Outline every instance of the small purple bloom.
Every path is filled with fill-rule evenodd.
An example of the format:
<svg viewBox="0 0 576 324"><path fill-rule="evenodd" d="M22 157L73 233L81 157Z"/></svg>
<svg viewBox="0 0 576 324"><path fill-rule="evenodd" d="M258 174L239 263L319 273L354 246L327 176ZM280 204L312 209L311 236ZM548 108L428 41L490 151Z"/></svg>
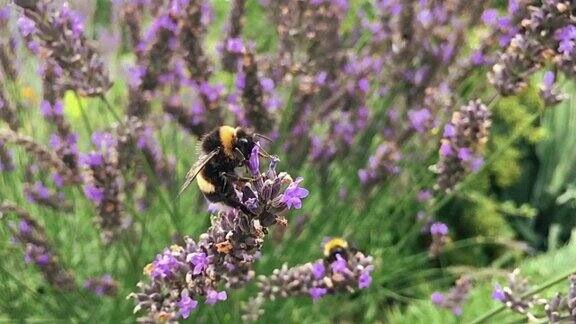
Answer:
<svg viewBox="0 0 576 324"><path fill-rule="evenodd" d="M550 89L553 87L555 80L555 76L554 72L550 71L546 71L543 77L543 85L546 89Z"/></svg>
<svg viewBox="0 0 576 324"><path fill-rule="evenodd" d="M260 81L262 88L265 92L269 92L273 90L274 90L275 85L273 80L269 78L261 78Z"/></svg>
<svg viewBox="0 0 576 324"><path fill-rule="evenodd" d="M187 256L188 261L190 262L194 265L193 274L195 275L199 274L205 270L208 267L209 263L206 254L202 252L198 252L200 253L193 253Z"/></svg>
<svg viewBox="0 0 576 324"><path fill-rule="evenodd" d="M458 151L458 158L463 161L469 161L471 160L473 155L471 149L469 148L463 147L465 148L460 148Z"/></svg>
<svg viewBox="0 0 576 324"><path fill-rule="evenodd" d="M84 192L87 198L94 202L95 204L99 204L103 201L104 197L104 190L93 185L89 184L84 187Z"/></svg>
<svg viewBox="0 0 576 324"><path fill-rule="evenodd" d="M481 157L475 157L470 160L469 165L470 169L472 172L476 172L480 170L484 164L484 159Z"/></svg>
<svg viewBox="0 0 576 324"><path fill-rule="evenodd" d="M442 304L442 303L444 300L444 296L442 293L438 292L433 292L431 296L431 300L433 304L438 305Z"/></svg>
<svg viewBox="0 0 576 324"><path fill-rule="evenodd" d="M417 195L417 198L418 202L422 203L427 201L431 199L432 197L432 192L429 190L420 190Z"/></svg>
<svg viewBox="0 0 576 324"><path fill-rule="evenodd" d="M243 51L244 47L242 39L238 37L239 38L231 38L227 40L226 48L228 52L234 53L237 54L241 54Z"/></svg>
<svg viewBox="0 0 576 324"><path fill-rule="evenodd" d="M363 289L367 288L371 285L372 279L372 277L369 271L364 271L360 274L359 281L359 286L358 284L359 289Z"/></svg>
<svg viewBox="0 0 576 324"><path fill-rule="evenodd" d="M418 110L410 110L408 113L408 117L412 127L418 132L424 132L426 129L429 122L431 118L431 114L429 110L425 108Z"/></svg>
<svg viewBox="0 0 576 324"><path fill-rule="evenodd" d="M250 157L248 161L248 166L250 170L253 175L257 175L259 172L259 145L260 144L256 143L252 150Z"/></svg>
<svg viewBox="0 0 576 324"><path fill-rule="evenodd" d="M501 286L497 283L496 283L492 292L492 296L491 294L492 299L498 301L503 302L507 299L506 298L505 294Z"/></svg>
<svg viewBox="0 0 576 324"><path fill-rule="evenodd" d="M441 156L449 156L453 155L453 151L449 143L447 142L443 142L441 145L440 150L440 152L439 150Z"/></svg>
<svg viewBox="0 0 576 324"><path fill-rule="evenodd" d="M19 223L19 230L21 234L27 234L31 233L31 227L30 225L26 220L22 219Z"/></svg>
<svg viewBox="0 0 576 324"><path fill-rule="evenodd" d="M485 25L492 27L496 27L498 24L499 14L497 10L492 8L491 8L484 11L481 18Z"/></svg>
<svg viewBox="0 0 576 324"><path fill-rule="evenodd" d="M35 22L26 17L22 16L22 17L18 18L17 23L19 30L23 37L27 37L33 33L35 32L36 28Z"/></svg>
<svg viewBox="0 0 576 324"><path fill-rule="evenodd" d="M158 255L152 265L152 269L151 276L154 279L163 279L171 275L176 268L180 265L177 259L173 256L169 254L165 254L163 255Z"/></svg>
<svg viewBox="0 0 576 324"><path fill-rule="evenodd" d="M443 236L448 235L448 230L449 232L447 225L441 222L434 222L430 227L430 234L432 235L439 236Z"/></svg>
<svg viewBox="0 0 576 324"><path fill-rule="evenodd" d="M188 290L186 290L186 289L182 291L180 301L176 302L179 308L179 314L183 317L181 318L187 319L189 316L191 311L195 309L197 307L198 303L197 301L192 299L189 295Z"/></svg>
<svg viewBox="0 0 576 324"><path fill-rule="evenodd" d="M348 264L346 260L339 254L336 254L336 260L331 264L331 268L334 273L346 273L348 270Z"/></svg>
<svg viewBox="0 0 576 324"><path fill-rule="evenodd" d="M93 168L96 167L101 166L103 163L103 158L102 154L94 152L90 152L92 153L82 154L80 157L80 162L83 164Z"/></svg>
<svg viewBox="0 0 576 324"><path fill-rule="evenodd" d="M218 292L214 290L211 290L206 293L206 299L205 303L210 305L214 305L215 304L219 301L223 301L227 299L227 295L226 291L222 291Z"/></svg>
<svg viewBox="0 0 576 324"><path fill-rule="evenodd" d="M450 123L446 124L444 129L443 136L444 137L454 137L456 134L456 129L454 125Z"/></svg>
<svg viewBox="0 0 576 324"><path fill-rule="evenodd" d="M324 277L325 272L325 268L323 262L317 262L312 265L312 273L315 279L318 280Z"/></svg>
<svg viewBox="0 0 576 324"><path fill-rule="evenodd" d="M360 90L364 93L366 93L369 91L370 85L368 79L364 78L363 78L358 81L358 86Z"/></svg>
<svg viewBox="0 0 576 324"><path fill-rule="evenodd" d="M309 293L313 300L315 301L323 297L327 292L327 290L328 289L315 287L316 288L311 288L309 291Z"/></svg>
<svg viewBox="0 0 576 324"><path fill-rule="evenodd" d="M302 177L299 177L290 184L282 196L281 201L285 203L289 209L293 208L300 209L302 205L301 199L307 197L310 192L306 189L299 186L303 179Z"/></svg>
<svg viewBox="0 0 576 324"><path fill-rule="evenodd" d="M47 265L50 261L51 260L51 256L49 254L45 253L44 253L40 255L39 255L35 261L38 266L43 266Z"/></svg>

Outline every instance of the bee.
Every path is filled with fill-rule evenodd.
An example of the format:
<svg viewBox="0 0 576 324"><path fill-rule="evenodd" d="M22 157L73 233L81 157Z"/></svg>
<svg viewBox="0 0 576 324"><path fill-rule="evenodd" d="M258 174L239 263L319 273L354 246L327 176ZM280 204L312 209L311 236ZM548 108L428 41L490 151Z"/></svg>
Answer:
<svg viewBox="0 0 576 324"><path fill-rule="evenodd" d="M253 132L242 127L220 126L203 137L200 146L200 158L188 172L184 183L178 194L178 198L194 180L207 200L213 203L221 203L227 206L238 209L248 215L255 215L237 197L233 183L252 180L236 174L236 168L243 166L250 157L253 149L257 145L257 139L262 138L271 141L268 137ZM271 157L266 151L260 150L260 156Z"/></svg>
<svg viewBox="0 0 576 324"><path fill-rule="evenodd" d="M349 254L352 250L347 241L342 238L334 237L336 238L331 238L324 243L323 249L323 253L326 261L330 263L336 261L336 255L340 255L343 258L347 260Z"/></svg>

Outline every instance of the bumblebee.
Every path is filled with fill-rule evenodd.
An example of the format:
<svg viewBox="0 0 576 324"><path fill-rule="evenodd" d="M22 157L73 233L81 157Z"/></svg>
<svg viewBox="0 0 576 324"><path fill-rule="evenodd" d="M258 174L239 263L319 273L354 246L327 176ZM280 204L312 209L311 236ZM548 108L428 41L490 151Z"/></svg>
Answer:
<svg viewBox="0 0 576 324"><path fill-rule="evenodd" d="M331 238L324 243L323 249L323 253L326 261L330 263L336 261L336 255L340 255L343 258L347 260L348 258L349 252L352 252L348 242L342 238L335 237L337 238Z"/></svg>
<svg viewBox="0 0 576 324"><path fill-rule="evenodd" d="M253 149L257 144L257 139L262 138L270 141L270 139L260 134L255 133L242 127L220 126L209 133L202 138L200 146L200 156L198 160L186 175L186 179L179 192L178 198L195 179L200 190L206 198L213 203L220 203L233 208L239 209L246 214L253 215L254 213L249 209L238 199L234 187L234 183L241 181L250 181L251 179L240 176L236 172L236 168L241 167L249 159ZM259 156L270 157L269 154L262 150Z"/></svg>

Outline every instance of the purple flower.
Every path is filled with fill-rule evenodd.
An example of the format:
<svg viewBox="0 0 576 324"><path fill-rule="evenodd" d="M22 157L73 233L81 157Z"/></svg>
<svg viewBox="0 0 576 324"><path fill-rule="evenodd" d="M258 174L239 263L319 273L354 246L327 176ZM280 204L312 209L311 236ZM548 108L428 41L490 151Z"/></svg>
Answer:
<svg viewBox="0 0 576 324"><path fill-rule="evenodd" d="M179 308L179 313L182 318L187 319L189 316L191 311L195 309L199 303L195 300L191 299L187 290L186 289L182 291L180 301L176 302Z"/></svg>
<svg viewBox="0 0 576 324"><path fill-rule="evenodd" d="M546 89L550 89L553 87L555 80L555 76L554 72L550 71L546 71L543 77L543 85Z"/></svg>
<svg viewBox="0 0 576 324"><path fill-rule="evenodd" d="M317 262L312 265L312 273L315 279L318 280L324 277L325 272L325 268L323 262Z"/></svg>
<svg viewBox="0 0 576 324"><path fill-rule="evenodd" d="M23 37L27 37L33 33L35 32L36 28L35 22L26 17L22 16L17 20L17 24L20 31Z"/></svg>
<svg viewBox="0 0 576 324"><path fill-rule="evenodd" d="M331 268L334 273L346 273L348 270L348 264L346 260L339 254L336 254L336 260L331 264Z"/></svg>
<svg viewBox="0 0 576 324"><path fill-rule="evenodd" d="M453 151L449 143L445 142L444 141L441 145L440 150L440 155L443 156L449 156L453 155Z"/></svg>
<svg viewBox="0 0 576 324"><path fill-rule="evenodd" d="M442 293L435 291L437 292L432 293L431 298L432 303L436 305L441 305L444 300L444 296Z"/></svg>
<svg viewBox="0 0 576 324"><path fill-rule="evenodd" d="M431 114L429 110L425 108L418 110L412 110L408 112L408 117L412 127L418 132L424 132L426 129L427 125L431 118Z"/></svg>
<svg viewBox="0 0 576 324"><path fill-rule="evenodd" d="M50 197L50 193L48 188L41 182L40 183L39 181L35 183L34 189L36 192L39 198L44 199L46 199Z"/></svg>
<svg viewBox="0 0 576 324"><path fill-rule="evenodd" d="M559 41L558 51L566 55L571 55L573 51L575 46L576 36L576 26L572 25L569 25L563 28L562 28L556 32L555 38Z"/></svg>
<svg viewBox="0 0 576 324"><path fill-rule="evenodd" d="M164 254L162 255L157 255L156 260L152 264L151 278L155 279L163 279L171 275L180 265L180 264L176 258L170 254Z"/></svg>
<svg viewBox="0 0 576 324"><path fill-rule="evenodd" d="M231 38L227 40L226 49L227 51L232 53L241 54L244 48L242 39L238 37L239 38Z"/></svg>
<svg viewBox="0 0 576 324"><path fill-rule="evenodd" d="M369 271L363 271L360 276L359 279L359 286L358 284L359 289L363 289L367 288L371 285L372 279L371 275Z"/></svg>
<svg viewBox="0 0 576 324"><path fill-rule="evenodd" d="M328 289L315 287L316 288L311 288L309 291L309 293L313 300L315 301L323 297L327 292L327 290Z"/></svg>
<svg viewBox="0 0 576 324"><path fill-rule="evenodd" d="M463 147L458 150L458 158L463 161L470 161L472 158L472 152L470 148Z"/></svg>
<svg viewBox="0 0 576 324"><path fill-rule="evenodd" d="M482 15L482 20L486 25L491 27L495 27L498 25L499 15L498 10L491 8L486 10L485 10Z"/></svg>
<svg viewBox="0 0 576 324"><path fill-rule="evenodd" d="M289 209L293 208L300 209L302 205L301 199L307 197L310 192L306 189L298 186L303 181L303 177L299 177L290 184L282 196L281 201L285 203Z"/></svg>
<svg viewBox="0 0 576 324"><path fill-rule="evenodd" d="M205 270L208 266L209 264L206 253L201 252L197 253L193 253L189 255L188 254L187 261L191 262L194 266L193 273L195 275L199 274Z"/></svg>
<svg viewBox="0 0 576 324"><path fill-rule="evenodd" d="M454 137L456 134L456 129L454 125L450 123L446 124L444 129L443 136L444 137Z"/></svg>
<svg viewBox="0 0 576 324"><path fill-rule="evenodd" d="M497 283L496 283L492 292L492 296L491 294L492 299L498 301L503 302L506 300L506 296L501 286Z"/></svg>
<svg viewBox="0 0 576 324"><path fill-rule="evenodd" d="M259 174L259 145L260 144L256 143L252 150L250 157L248 161L248 166L252 174L255 175Z"/></svg>
<svg viewBox="0 0 576 324"><path fill-rule="evenodd" d="M45 253L44 253L40 255L39 255L35 261L38 266L43 266L47 265L50 261L51 260L51 256L49 254Z"/></svg>
<svg viewBox="0 0 576 324"><path fill-rule="evenodd" d="M19 223L19 230L21 234L27 234L31 233L31 227L27 220L21 219Z"/></svg>
<svg viewBox="0 0 576 324"><path fill-rule="evenodd" d="M205 303L210 305L214 305L215 304L219 301L223 301L227 299L227 295L226 291L222 291L218 292L214 290L209 290L206 295L206 299Z"/></svg>
<svg viewBox="0 0 576 324"><path fill-rule="evenodd" d="M87 198L94 202L95 204L99 204L103 201L104 197L104 190L101 188L96 187L95 185L89 184L84 187L84 192Z"/></svg>
<svg viewBox="0 0 576 324"><path fill-rule="evenodd" d="M364 93L366 93L369 91L370 85L368 79L364 78L363 78L358 81L358 86L360 90Z"/></svg>
<svg viewBox="0 0 576 324"><path fill-rule="evenodd" d="M448 234L448 228L446 224L439 222L434 222L430 227L430 233L431 235L440 236L444 236Z"/></svg>
<svg viewBox="0 0 576 324"><path fill-rule="evenodd" d="M90 152L92 153L82 154L80 157L80 162L83 164L93 168L96 167L101 166L103 163L103 158L102 154L94 152Z"/></svg>
<svg viewBox="0 0 576 324"><path fill-rule="evenodd" d="M417 198L418 202L422 203L427 201L431 199L432 197L432 192L429 190L420 190L417 195Z"/></svg>
<svg viewBox="0 0 576 324"><path fill-rule="evenodd" d="M275 86L274 82L272 79L268 78L261 78L260 81L261 86L264 91L269 92L273 90Z"/></svg>
<svg viewBox="0 0 576 324"><path fill-rule="evenodd" d="M481 157L474 157L469 161L469 165L470 169L472 172L476 172L480 170L484 164L484 159Z"/></svg>

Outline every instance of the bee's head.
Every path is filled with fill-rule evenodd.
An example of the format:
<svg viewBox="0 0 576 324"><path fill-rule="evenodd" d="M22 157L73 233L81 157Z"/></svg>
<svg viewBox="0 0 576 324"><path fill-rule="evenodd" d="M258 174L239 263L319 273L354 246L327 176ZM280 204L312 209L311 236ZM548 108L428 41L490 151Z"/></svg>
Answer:
<svg viewBox="0 0 576 324"><path fill-rule="evenodd" d="M256 137L254 132L245 129L237 126L236 130L235 143L235 147L241 152L243 156L246 160L250 158L251 153L253 149L256 144Z"/></svg>
<svg viewBox="0 0 576 324"><path fill-rule="evenodd" d="M336 260L336 254L338 254L345 259L347 259L349 246L348 242L342 238L335 237L337 238L332 238L328 239L324 242L323 249L324 255L327 260L331 262Z"/></svg>

